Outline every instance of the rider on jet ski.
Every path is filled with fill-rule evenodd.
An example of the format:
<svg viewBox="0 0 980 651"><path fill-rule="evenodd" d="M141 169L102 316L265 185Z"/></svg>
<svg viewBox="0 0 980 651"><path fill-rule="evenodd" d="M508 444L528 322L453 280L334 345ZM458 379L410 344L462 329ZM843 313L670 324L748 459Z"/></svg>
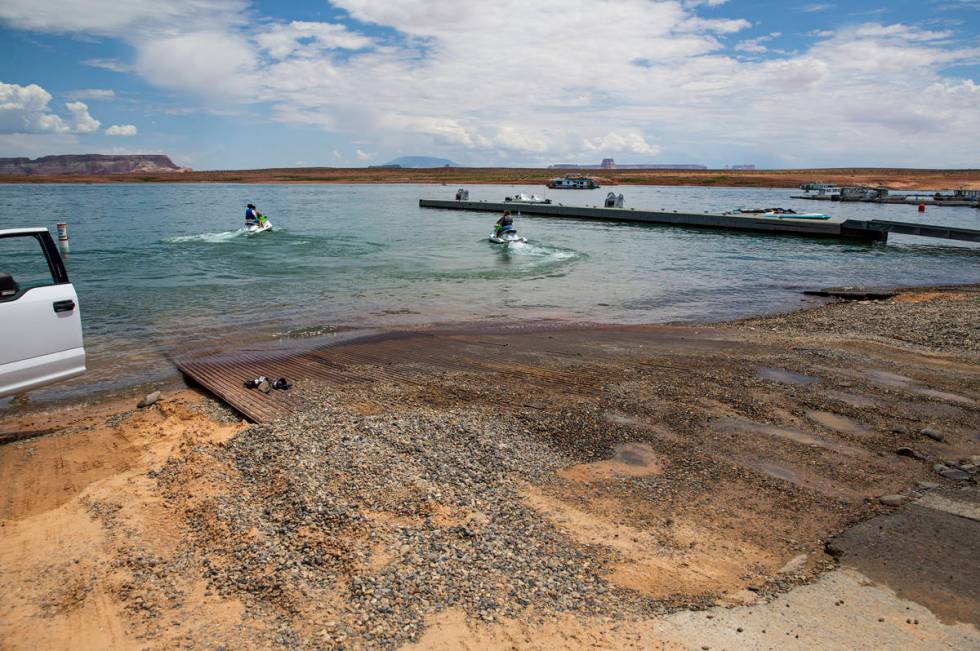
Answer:
<svg viewBox="0 0 980 651"><path fill-rule="evenodd" d="M495 223L495 235L499 236L501 234L506 231L511 231L515 230L513 226L513 219L510 211L505 211L500 219Z"/></svg>
<svg viewBox="0 0 980 651"><path fill-rule="evenodd" d="M246 226L260 225L264 225L267 219L265 215L261 214L256 208L254 204L248 203L245 215L245 222Z"/></svg>

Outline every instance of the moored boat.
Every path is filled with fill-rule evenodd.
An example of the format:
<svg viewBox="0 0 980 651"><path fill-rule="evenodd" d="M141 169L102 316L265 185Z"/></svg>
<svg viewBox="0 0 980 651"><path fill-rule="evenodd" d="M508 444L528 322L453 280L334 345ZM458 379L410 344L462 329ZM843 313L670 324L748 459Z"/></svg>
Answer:
<svg viewBox="0 0 980 651"><path fill-rule="evenodd" d="M547 183L547 187L554 189L596 189L602 186L592 177L569 175L553 178Z"/></svg>
<svg viewBox="0 0 980 651"><path fill-rule="evenodd" d="M505 198L505 202L518 203L545 204L550 204L552 200L539 197L537 195L524 193L519 193Z"/></svg>
<svg viewBox="0 0 980 651"><path fill-rule="evenodd" d="M773 217L781 219L800 219L823 220L830 219L830 215L820 213L798 212L792 209L778 208L754 208L750 209L744 208L726 212L726 214L732 214L747 215L765 217Z"/></svg>

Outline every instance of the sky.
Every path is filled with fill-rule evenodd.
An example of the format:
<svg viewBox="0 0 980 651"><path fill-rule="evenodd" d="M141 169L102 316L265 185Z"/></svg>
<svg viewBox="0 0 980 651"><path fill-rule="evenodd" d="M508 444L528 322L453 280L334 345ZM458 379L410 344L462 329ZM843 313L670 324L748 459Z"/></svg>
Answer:
<svg viewBox="0 0 980 651"><path fill-rule="evenodd" d="M663 0L0 0L0 157L82 153L167 153L178 164L198 169L374 165L402 155L437 155L467 166L544 166L556 163L595 163L608 156L621 163L755 164L760 167L874 166L980 168L980 0Z"/></svg>

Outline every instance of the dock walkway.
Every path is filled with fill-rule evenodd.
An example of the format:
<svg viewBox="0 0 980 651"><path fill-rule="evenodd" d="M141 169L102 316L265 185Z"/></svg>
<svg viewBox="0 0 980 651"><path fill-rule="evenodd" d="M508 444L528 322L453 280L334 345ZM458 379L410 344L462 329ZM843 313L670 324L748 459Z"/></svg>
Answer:
<svg viewBox="0 0 980 651"><path fill-rule="evenodd" d="M532 204L528 203L419 199L419 206L423 208L445 209L499 213L508 210L527 215L538 215L555 217L659 224L675 226L729 230L751 233L760 233L825 238L854 239L866 241L886 241L890 232L937 238L976 242L980 241L980 230L925 224L878 220L818 220L794 218L790 215L779 217L703 212L658 211L590 206L568 206L560 204Z"/></svg>
<svg viewBox="0 0 980 651"><path fill-rule="evenodd" d="M906 234L927 237L949 239L974 242L980 242L980 230L938 225L910 223L886 220L847 220L842 224L850 230L865 228L878 232Z"/></svg>

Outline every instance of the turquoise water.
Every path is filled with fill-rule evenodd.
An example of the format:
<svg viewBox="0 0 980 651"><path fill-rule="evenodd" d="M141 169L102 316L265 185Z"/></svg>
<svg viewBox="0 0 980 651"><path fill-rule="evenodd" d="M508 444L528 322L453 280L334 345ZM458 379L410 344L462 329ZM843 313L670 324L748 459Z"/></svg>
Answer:
<svg viewBox="0 0 980 651"><path fill-rule="evenodd" d="M717 319L800 306L800 289L840 285L881 285L980 282L980 247L894 235L887 246L525 216L516 224L529 243L524 247L502 248L486 241L495 215L418 208L419 197L452 198L456 187L412 185L0 185L0 228L68 223L72 240L67 266L79 295L91 372L83 379L37 392L35 399L110 389L174 375L168 356L176 351L334 335L371 329L468 322L511 323L530 320L625 322L661 322ZM619 186L628 207L676 210L723 210L739 206L783 206L831 213L836 217L921 220L914 207L791 201L792 190ZM499 200L518 191L533 192L570 205L601 204L607 191L548 191L540 186L469 186L472 199ZM980 210L963 208L930 208L923 221L980 228ZM240 230L245 202L253 202L272 219L275 231L250 236Z"/></svg>

